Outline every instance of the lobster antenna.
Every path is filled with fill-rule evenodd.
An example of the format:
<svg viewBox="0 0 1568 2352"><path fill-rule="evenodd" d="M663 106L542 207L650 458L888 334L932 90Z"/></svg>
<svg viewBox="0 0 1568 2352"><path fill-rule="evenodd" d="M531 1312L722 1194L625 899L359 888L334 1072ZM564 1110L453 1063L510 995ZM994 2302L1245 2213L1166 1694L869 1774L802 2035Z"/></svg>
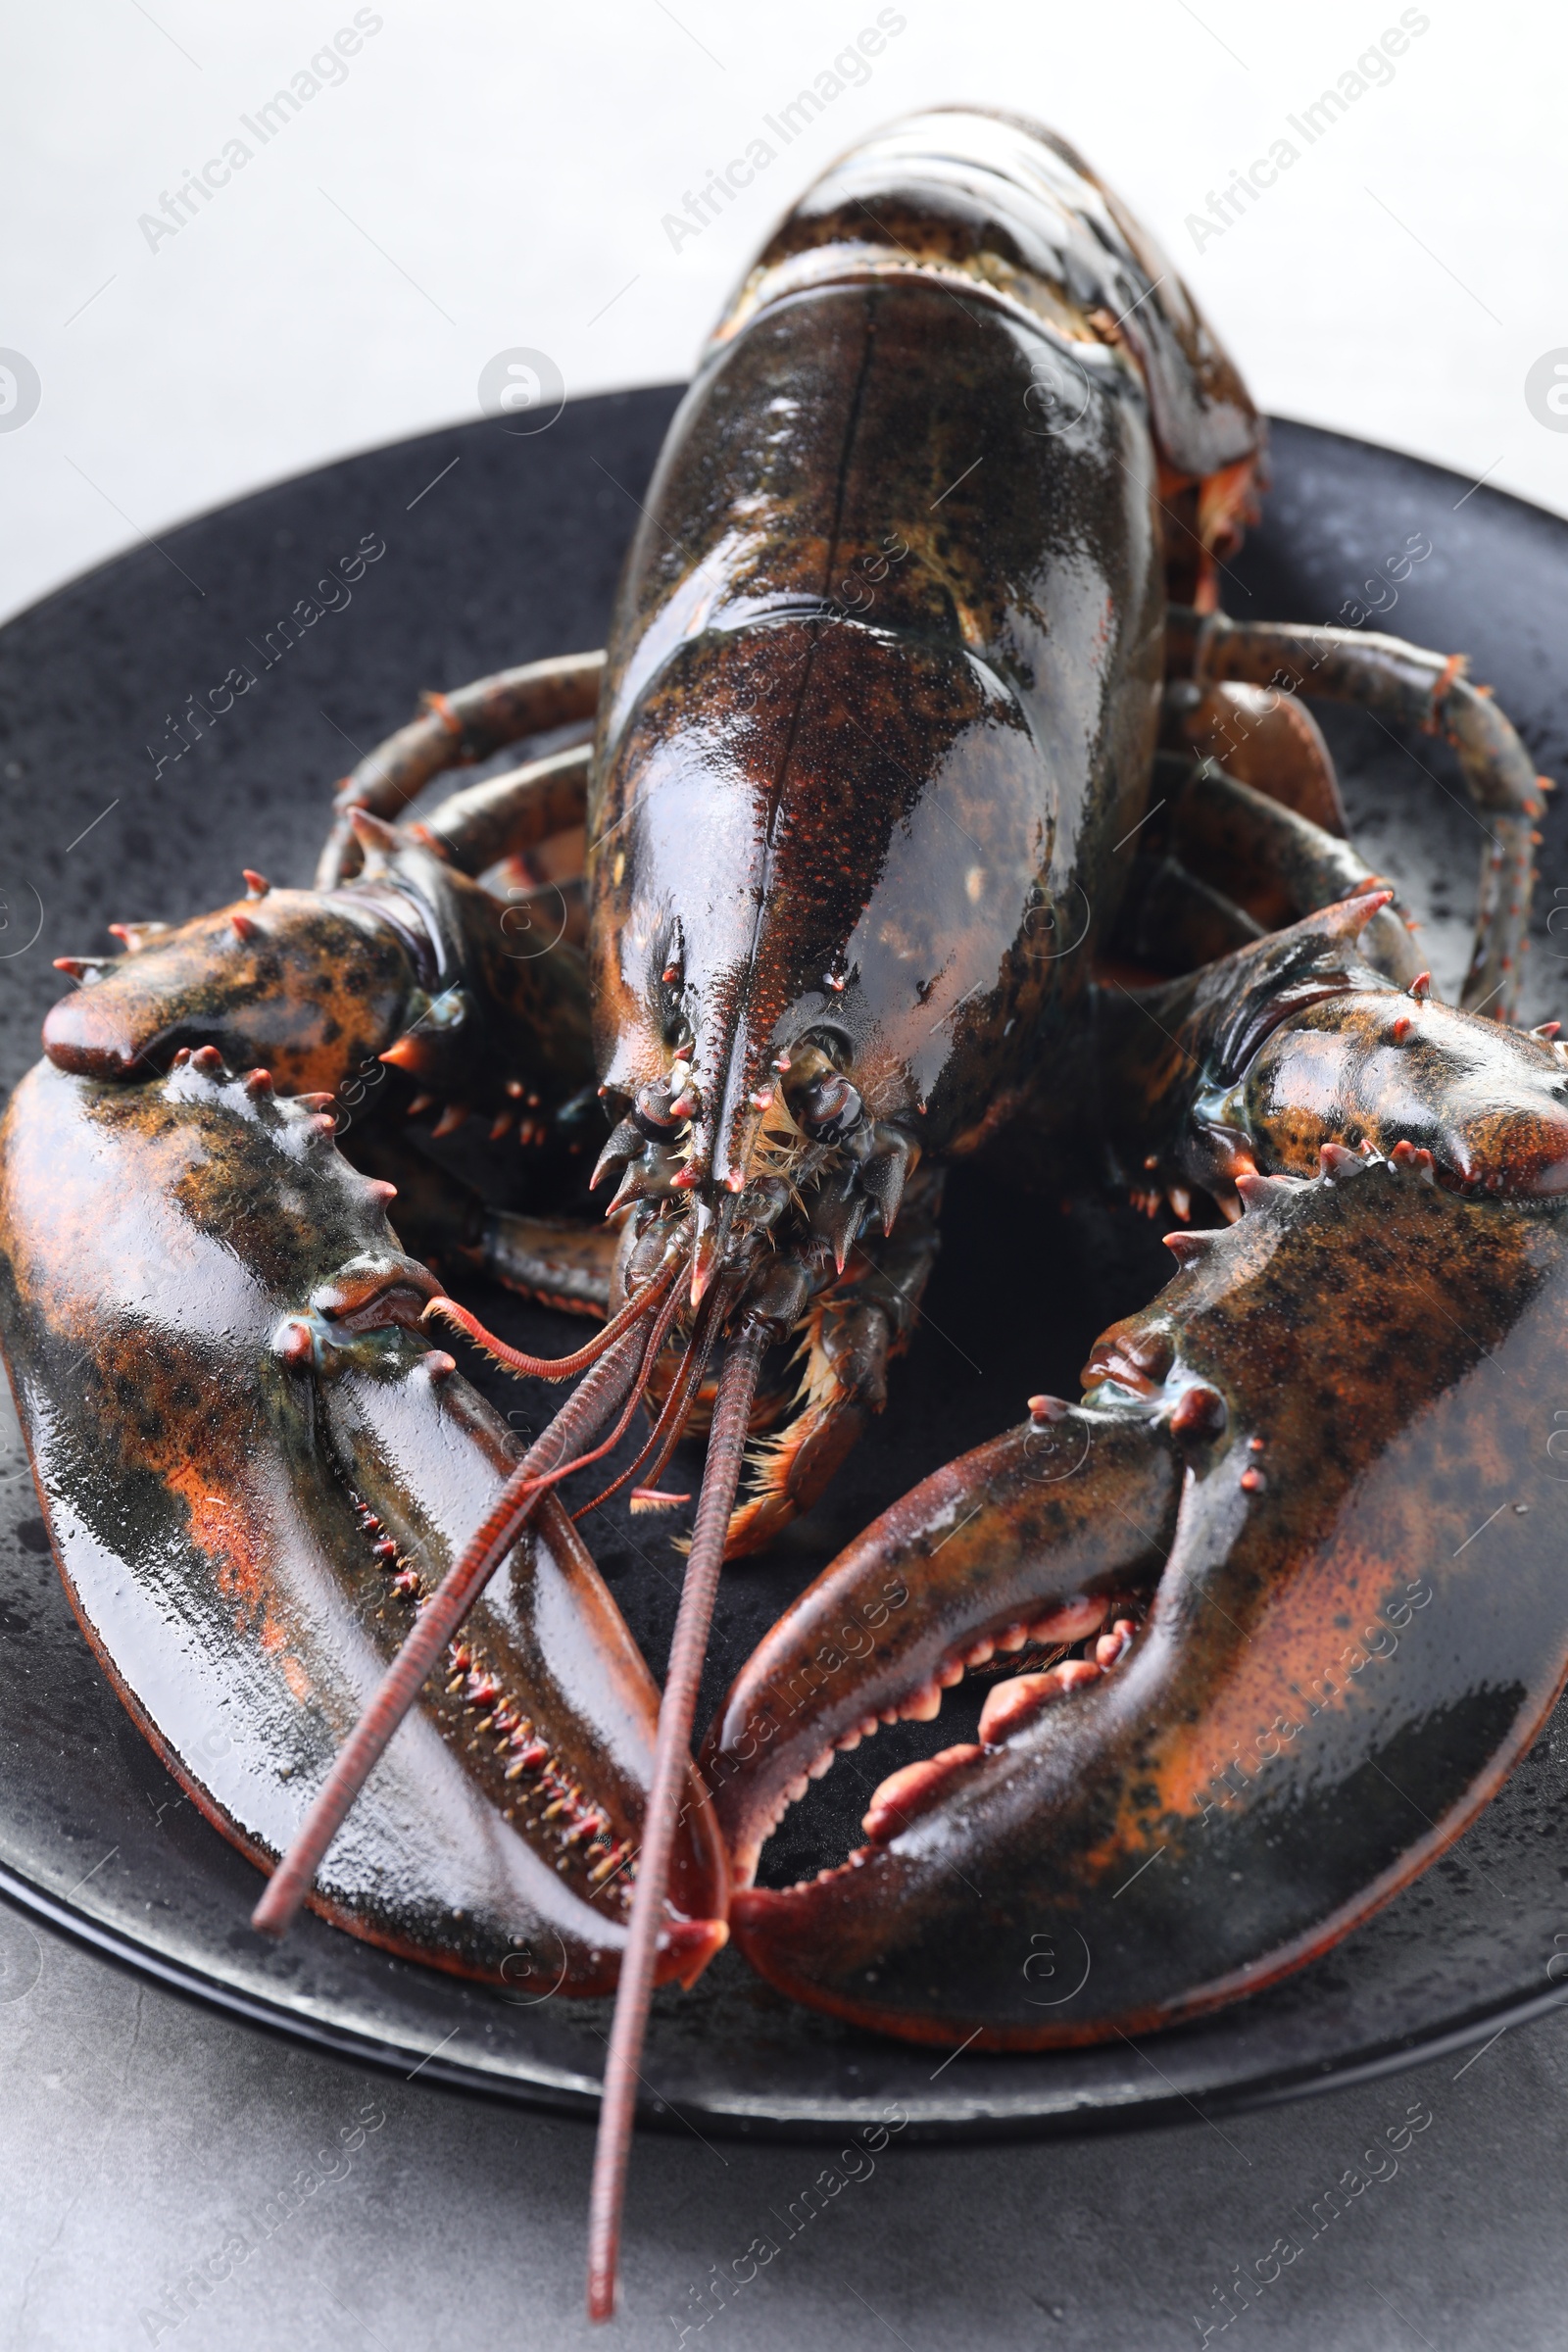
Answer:
<svg viewBox="0 0 1568 2352"><path fill-rule="evenodd" d="M620 1442L682 1296L672 1278L681 1261L678 1257L667 1281L650 1283L638 1297L646 1317L662 1289L664 1295L651 1330L628 1329L583 1380L514 1469L492 1508L429 1601L335 1760L291 1846L281 1858L252 1915L252 1927L279 1938L293 1923L329 1846L388 1743L412 1708L438 1658L514 1544L544 1494ZM623 1402L623 1409L609 1438L590 1452L578 1452Z"/></svg>
<svg viewBox="0 0 1568 2352"><path fill-rule="evenodd" d="M748 1323L732 1343L720 1375L711 1433L659 1720L652 1785L605 2071L591 2195L587 2313L596 2322L614 2316L621 2218L637 2089L672 1845L690 1755L691 1730L722 1560L727 1524L740 1475L766 1328L760 1319Z"/></svg>

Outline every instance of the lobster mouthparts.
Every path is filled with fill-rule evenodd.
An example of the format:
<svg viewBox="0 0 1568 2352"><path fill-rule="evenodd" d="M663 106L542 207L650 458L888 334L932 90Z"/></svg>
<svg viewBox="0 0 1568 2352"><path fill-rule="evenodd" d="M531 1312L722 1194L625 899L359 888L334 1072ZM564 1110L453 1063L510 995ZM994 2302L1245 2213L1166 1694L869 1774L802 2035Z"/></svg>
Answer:
<svg viewBox="0 0 1568 2352"><path fill-rule="evenodd" d="M1547 1440L1568 1329L1568 1240L1559 1200L1464 1199L1433 1182L1431 1159L1406 1145L1371 1164L1331 1147L1317 1180L1243 1178L1244 1220L1223 1234L1173 1236L1182 1269L1150 1309L1105 1333L1092 1356L1085 1407L1035 1398L1029 1425L928 1479L832 1565L758 1649L719 1713L704 1767L743 1885L782 1809L880 1721L932 1716L964 1668L1032 1642L1079 1650L993 1691L975 1740L897 1774L871 1797L864 1847L808 1884L734 1896L731 1931L750 1961L786 1991L858 2022L918 2039L1014 2048L1082 2041L1171 2023L1264 1984L1324 1949L1399 1888L1468 1825L1537 1735L1568 1672L1568 1605Z"/></svg>
<svg viewBox="0 0 1568 2352"><path fill-rule="evenodd" d="M105 1085L40 1064L19 1088L0 1133L0 1325L55 1551L83 1630L132 1713L203 1811L259 1865L289 1847L316 1790L419 1611L517 1460L517 1441L418 1325L435 1284L385 1223L390 1188L360 1176L336 1151L319 1099L279 1100L262 1070L237 1080L207 1048L147 1086ZM658 1690L609 1593L564 1514L552 1509L474 1609L328 1854L313 1902L339 1925L393 1950L459 1973L539 1991L606 1992L614 1986L625 1937L657 1729ZM658 1972L690 1980L724 1939L725 1870L706 1809L690 1801L677 1834Z"/></svg>

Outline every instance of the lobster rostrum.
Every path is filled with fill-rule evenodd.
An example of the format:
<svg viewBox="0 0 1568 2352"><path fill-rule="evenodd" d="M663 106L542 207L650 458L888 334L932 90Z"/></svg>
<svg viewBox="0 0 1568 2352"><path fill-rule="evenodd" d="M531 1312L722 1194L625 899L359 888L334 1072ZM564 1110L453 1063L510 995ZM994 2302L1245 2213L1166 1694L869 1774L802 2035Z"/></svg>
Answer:
<svg viewBox="0 0 1568 2352"><path fill-rule="evenodd" d="M1264 1984L1341 1936L1459 1834L1534 1736L1568 1671L1568 1620L1533 1483L1529 1405L1563 1340L1568 1063L1551 1031L1513 1030L1544 778L1463 661L1360 631L1229 621L1217 587L1263 485L1264 431L1234 367L1145 233L1064 142L1017 118L952 109L901 122L846 159L796 206L745 278L667 435L606 646L440 694L345 780L314 890L268 889L185 926L121 925L123 956L81 959L0 1134L0 1318L56 1550L82 1623L132 1710L220 1828L273 1872L257 1922L279 1932L307 1896L341 1924L443 1966L502 1978L511 1938L559 1939L564 1992L619 1986L596 2181L591 2309L607 2313L644 2010L656 1976L691 1978L726 1937L787 1992L878 2030L965 2046L1042 2046L1172 2021ZM927 1479L825 1570L758 1647L692 1764L691 1719L717 1574L809 1508L887 1394L937 1250L944 1167L970 1158L1059 1193L1112 1182L1176 1221L1172 1282L1095 1345L1081 1402L1035 1396L1022 1425ZM1313 697L1447 738L1486 832L1474 958L1457 1007L1435 997L1398 900L1350 845ZM711 1432L662 1701L557 1491L611 1452L643 1404L633 1509L673 1508L660 1483L683 1431ZM982 1670L991 1681L975 1738L897 1772L872 1796L859 1850L793 1889L754 1885L766 1838L836 1757ZM449 1294L470 1268L602 1326L554 1362L518 1354ZM525 1453L432 1339L434 1325L516 1371L579 1383ZM433 1148L476 1113L525 1154L509 1203L482 1200ZM537 756L432 803L434 779L533 737ZM1028 1964L1042 1937L1083 1961L1077 1988L1047 2002ZM201 1741L218 1709L248 1762L215 1778ZM609 1215L589 1217L579 1175L592 1134Z"/></svg>

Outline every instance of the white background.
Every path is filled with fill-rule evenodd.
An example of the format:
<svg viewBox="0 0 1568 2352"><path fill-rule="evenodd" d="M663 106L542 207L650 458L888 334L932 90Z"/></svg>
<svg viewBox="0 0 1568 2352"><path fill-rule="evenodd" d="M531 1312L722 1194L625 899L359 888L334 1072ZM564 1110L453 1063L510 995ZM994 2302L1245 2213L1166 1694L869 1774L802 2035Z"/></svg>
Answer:
<svg viewBox="0 0 1568 2352"><path fill-rule="evenodd" d="M1568 437L1535 421L1523 397L1530 363L1568 340L1567 13L1560 7L1435 0L1389 85L1368 90L1246 217L1197 250L1185 221L1400 18L1396 0L1330 0L1307 9L1212 0L906 0L906 28L720 219L675 250L661 222L875 20L879 0L807 0L745 9L711 0L614 0L576 10L487 0L386 0L360 55L263 148L185 225L152 249L137 222L353 19L353 0L151 0L28 7L12 0L0 124L7 230L0 271L0 346L22 350L42 379L38 413L0 439L0 613L11 612L143 534L344 453L475 415L478 371L499 349L530 345L553 355L571 393L683 377L719 304L780 210L847 145L902 110L961 97L1033 112L1074 139L1164 242L1269 409L1413 450L1568 513Z"/></svg>

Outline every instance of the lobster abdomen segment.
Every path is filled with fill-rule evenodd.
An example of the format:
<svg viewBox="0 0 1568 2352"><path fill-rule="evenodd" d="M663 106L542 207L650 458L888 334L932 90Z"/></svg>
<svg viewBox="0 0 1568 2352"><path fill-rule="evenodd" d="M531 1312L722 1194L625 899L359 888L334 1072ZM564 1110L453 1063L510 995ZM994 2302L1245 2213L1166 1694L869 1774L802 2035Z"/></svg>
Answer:
<svg viewBox="0 0 1568 2352"><path fill-rule="evenodd" d="M1067 141L1032 119L962 106L930 110L891 124L842 159L802 198L754 265L714 336L719 342L740 331L761 307L829 282L853 278L895 282L916 272L942 287L956 303L1005 310L1079 347L1128 345L1147 383L1160 451L1173 469L1207 477L1259 456L1262 424L1233 363L1154 241Z"/></svg>

